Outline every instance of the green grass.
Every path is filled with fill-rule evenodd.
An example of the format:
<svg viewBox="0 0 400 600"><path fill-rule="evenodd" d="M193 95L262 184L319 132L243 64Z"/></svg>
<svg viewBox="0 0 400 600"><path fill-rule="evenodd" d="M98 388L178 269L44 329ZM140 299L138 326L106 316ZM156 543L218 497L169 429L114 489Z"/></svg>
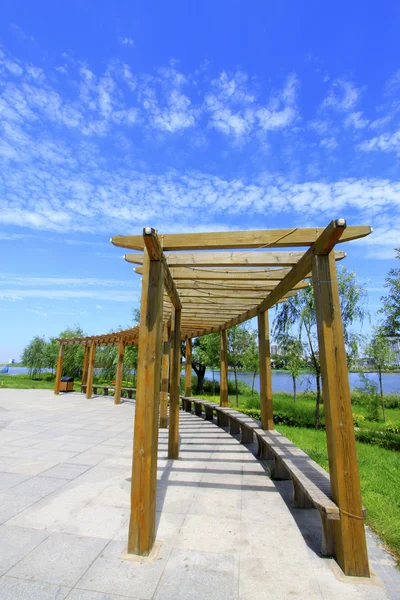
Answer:
<svg viewBox="0 0 400 600"><path fill-rule="evenodd" d="M367 511L366 522L384 541L397 560L400 561L400 454L374 446L356 442L363 503ZM276 428L284 435L303 450L320 465L328 471L328 458L325 432L302 428L297 428L280 425Z"/></svg>
<svg viewBox="0 0 400 600"><path fill-rule="evenodd" d="M53 389L54 385L54 378L51 377L51 374L44 374L41 379L33 379L29 377L29 375L0 375L0 388L32 389Z"/></svg>

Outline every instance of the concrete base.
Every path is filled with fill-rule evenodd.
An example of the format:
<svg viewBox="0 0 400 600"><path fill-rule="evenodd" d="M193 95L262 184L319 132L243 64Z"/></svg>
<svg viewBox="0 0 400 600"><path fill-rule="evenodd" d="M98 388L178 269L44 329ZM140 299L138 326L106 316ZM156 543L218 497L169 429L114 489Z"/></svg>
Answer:
<svg viewBox="0 0 400 600"><path fill-rule="evenodd" d="M114 406L112 398L98 397L88 403L82 395L73 393L64 398L42 390L0 390L0 600L117 600L123 598L147 600L258 600L291 598L310 600L386 600L388 595L380 579L364 580L342 577L335 561L319 557L316 539L320 533L319 515L315 510L291 509L291 482L272 482L264 466L236 439L212 423L185 412L180 412L180 461L167 459L168 431L160 429L157 506L157 544L154 557L133 559L124 556L128 533L134 404L126 402ZM369 538L373 571L379 571L380 551L375 540Z"/></svg>

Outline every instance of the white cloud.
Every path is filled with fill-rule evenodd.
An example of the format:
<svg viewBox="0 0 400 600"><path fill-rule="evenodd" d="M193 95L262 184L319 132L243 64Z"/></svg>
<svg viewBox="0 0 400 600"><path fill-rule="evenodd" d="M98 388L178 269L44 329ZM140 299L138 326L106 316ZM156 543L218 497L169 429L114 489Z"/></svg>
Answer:
<svg viewBox="0 0 400 600"><path fill-rule="evenodd" d="M321 107L323 109L331 109L342 112L347 112L354 108L360 97L362 90L358 88L350 81L343 79L337 79L333 82L327 97L323 101Z"/></svg>
<svg viewBox="0 0 400 600"><path fill-rule="evenodd" d="M364 128L368 126L369 122L367 119L363 118L363 116L362 112L358 111L359 112L353 112L349 114L345 117L344 122L345 127L353 127L356 129L360 129Z"/></svg>
<svg viewBox="0 0 400 600"><path fill-rule="evenodd" d="M358 146L358 148L366 152L376 151L393 152L400 154L400 130L389 133L385 133L362 142Z"/></svg>
<svg viewBox="0 0 400 600"><path fill-rule="evenodd" d="M334 136L330 136L332 137L323 138L320 142L320 144L321 146L330 150L336 149L338 147L338 143Z"/></svg>
<svg viewBox="0 0 400 600"><path fill-rule="evenodd" d="M120 42L121 44L126 46L133 47L135 44L133 39L128 37L120 37Z"/></svg>

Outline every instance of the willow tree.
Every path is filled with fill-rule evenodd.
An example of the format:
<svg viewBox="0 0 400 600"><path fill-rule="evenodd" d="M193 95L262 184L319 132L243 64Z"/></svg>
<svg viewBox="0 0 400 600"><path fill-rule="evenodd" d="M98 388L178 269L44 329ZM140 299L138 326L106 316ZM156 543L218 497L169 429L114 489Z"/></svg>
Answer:
<svg viewBox="0 0 400 600"><path fill-rule="evenodd" d="M315 426L318 430L320 426L321 382L321 371L317 335L317 324L314 293L314 288L311 286L299 292L296 296L291 297L285 302L277 306L277 312L273 324L274 336L281 339L290 335L300 340L304 340L309 352L310 367L315 378L316 389ZM350 328L355 322L362 323L366 315L364 307L367 295L365 289L357 283L355 272L350 272L344 267L340 267L337 271L341 310L346 348L349 356L355 353L358 337Z"/></svg>
<svg viewBox="0 0 400 600"><path fill-rule="evenodd" d="M391 336L400 336L400 268L393 268L389 270L388 275L385 280L385 287L388 288L388 295L381 297L383 307L380 312L384 314L384 322L383 329L385 334ZM396 258L400 260L400 248L395 248Z"/></svg>

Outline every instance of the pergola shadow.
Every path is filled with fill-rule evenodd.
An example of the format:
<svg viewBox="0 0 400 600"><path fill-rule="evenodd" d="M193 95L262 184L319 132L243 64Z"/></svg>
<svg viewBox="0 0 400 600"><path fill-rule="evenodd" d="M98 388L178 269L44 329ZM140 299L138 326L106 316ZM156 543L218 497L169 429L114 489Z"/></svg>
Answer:
<svg viewBox="0 0 400 600"><path fill-rule="evenodd" d="M128 263L139 265L134 269L142 278L140 325L123 331L81 338L61 339L54 392L59 394L65 346L78 343L85 348L83 375L88 400L92 397L96 347L106 345L118 346L114 401L118 405L121 401L125 347L132 344L138 344L138 356L130 527L128 539L128 553L148 555L154 543L156 501L157 487L158 427L165 427L168 419L168 460L179 459L179 405L181 358L181 341L185 339L185 398L191 398L192 339L216 332L220 340L220 408L228 408L228 329L257 317L260 381L261 429L270 432L274 429L268 310L313 284L330 470L330 485L335 505L332 510L337 517L334 527L330 522L322 525L333 534L336 559L346 575L369 576L368 558L362 511L361 497L336 267L336 261L345 258L346 253L335 248L338 243L365 237L372 232L369 226L347 227L345 219L336 219L323 228L299 228L275 230L158 235L155 229L146 226L140 236L115 236L111 240L114 245L135 251L124 256ZM184 452L195 459L208 452L205 440L195 448L185 448ZM232 450L225 448L218 452L226 463ZM189 434L191 425L182 422L182 430ZM170 467L163 480L169 485ZM304 457L300 469L309 467ZM300 462L294 459L293 471Z"/></svg>

